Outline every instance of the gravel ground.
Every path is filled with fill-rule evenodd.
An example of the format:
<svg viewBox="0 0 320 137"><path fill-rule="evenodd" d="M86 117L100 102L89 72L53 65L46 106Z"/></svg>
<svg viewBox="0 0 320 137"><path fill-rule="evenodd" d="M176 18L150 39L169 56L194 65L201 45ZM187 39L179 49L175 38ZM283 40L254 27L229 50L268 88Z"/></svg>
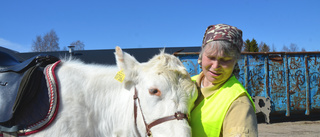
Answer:
<svg viewBox="0 0 320 137"><path fill-rule="evenodd" d="M300 116L292 117L273 117L271 120L271 124L266 124L263 119L260 118L262 117L258 117L258 129L259 137L320 137L320 115L310 115L312 116L298 115Z"/></svg>
<svg viewBox="0 0 320 137"><path fill-rule="evenodd" d="M320 137L320 120L316 121L305 121L287 122L283 122L267 124L263 123L258 124L258 127L259 137Z"/></svg>

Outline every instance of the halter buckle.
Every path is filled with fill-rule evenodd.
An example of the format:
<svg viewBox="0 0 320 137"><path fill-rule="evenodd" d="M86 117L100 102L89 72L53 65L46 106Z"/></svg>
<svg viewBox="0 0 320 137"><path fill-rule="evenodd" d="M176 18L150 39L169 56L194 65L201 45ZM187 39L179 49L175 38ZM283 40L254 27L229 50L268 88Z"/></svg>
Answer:
<svg viewBox="0 0 320 137"><path fill-rule="evenodd" d="M175 114L175 118L178 120L184 120L182 119L186 118L188 119L188 115L180 112L176 112Z"/></svg>

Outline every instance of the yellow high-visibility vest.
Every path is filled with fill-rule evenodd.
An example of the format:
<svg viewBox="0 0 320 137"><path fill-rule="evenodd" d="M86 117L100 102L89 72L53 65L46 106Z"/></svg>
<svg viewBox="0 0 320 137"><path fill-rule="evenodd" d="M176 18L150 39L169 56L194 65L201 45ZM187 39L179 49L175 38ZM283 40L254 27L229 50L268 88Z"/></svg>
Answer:
<svg viewBox="0 0 320 137"><path fill-rule="evenodd" d="M237 99L240 95L244 93L247 95L251 102L254 109L255 111L255 107L253 102L250 96L240 82L236 79L234 75L233 75L218 91L209 97L203 99L194 109L191 113L190 120L190 125L192 129L192 136L199 137L203 137L207 136L214 137L219 137L224 118L229 108L235 99ZM197 77L199 76L195 76L193 77Z"/></svg>
<svg viewBox="0 0 320 137"><path fill-rule="evenodd" d="M191 80L195 82L199 76L200 75L195 75L191 77Z"/></svg>

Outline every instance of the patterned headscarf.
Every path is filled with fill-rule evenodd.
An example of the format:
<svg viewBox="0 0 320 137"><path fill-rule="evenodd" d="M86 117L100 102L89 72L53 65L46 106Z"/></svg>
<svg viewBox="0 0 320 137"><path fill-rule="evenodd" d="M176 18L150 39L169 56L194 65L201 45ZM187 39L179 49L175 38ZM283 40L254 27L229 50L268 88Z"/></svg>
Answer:
<svg viewBox="0 0 320 137"><path fill-rule="evenodd" d="M208 43L212 41L222 40L227 41L231 43L236 46L239 50L240 52L243 45L242 35L242 31L239 29L235 27L229 25L223 24L218 24L216 25L211 25L208 27L207 28L203 38L203 41L202 46L204 46Z"/></svg>
<svg viewBox="0 0 320 137"><path fill-rule="evenodd" d="M241 49L243 45L242 35L242 31L239 29L235 27L229 25L223 24L219 24L215 25L212 25L208 26L206 30L204 35L202 45L202 49L208 43L212 41L220 41L220 40L229 42L233 45L241 52ZM200 65L201 61L201 57L200 55L198 62Z"/></svg>

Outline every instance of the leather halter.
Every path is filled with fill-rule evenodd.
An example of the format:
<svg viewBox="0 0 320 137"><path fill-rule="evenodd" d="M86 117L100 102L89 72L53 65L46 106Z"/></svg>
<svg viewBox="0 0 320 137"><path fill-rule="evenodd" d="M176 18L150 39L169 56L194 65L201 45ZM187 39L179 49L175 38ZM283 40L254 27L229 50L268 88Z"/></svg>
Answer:
<svg viewBox="0 0 320 137"><path fill-rule="evenodd" d="M151 130L150 130L152 127L167 121L174 120L179 120L188 119L188 115L178 111L173 115L161 118L158 119L154 121L149 124L145 121L145 117L144 117L140 103L140 99L138 97L137 91L135 87L135 92L133 97L134 99L134 115L135 129L139 136L141 136L138 130L136 119L137 117L137 103L136 103L138 100L138 104L140 108L140 112L141 112L144 123L146 128L147 136L151 136L152 134Z"/></svg>

